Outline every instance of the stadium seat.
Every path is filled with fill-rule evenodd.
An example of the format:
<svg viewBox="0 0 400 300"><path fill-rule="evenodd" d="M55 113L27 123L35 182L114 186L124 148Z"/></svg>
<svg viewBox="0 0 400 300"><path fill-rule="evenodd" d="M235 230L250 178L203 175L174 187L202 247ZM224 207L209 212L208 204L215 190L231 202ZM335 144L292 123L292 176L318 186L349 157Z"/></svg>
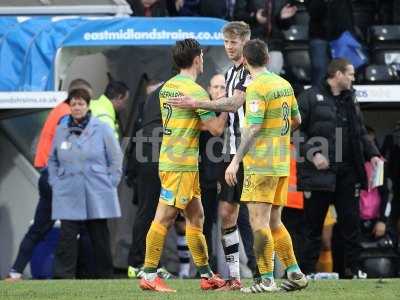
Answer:
<svg viewBox="0 0 400 300"><path fill-rule="evenodd" d="M311 79L311 66L308 48L308 45L304 45L297 47L289 47L285 48L284 53L285 70L286 70L288 77L292 78L299 83L306 84L310 83Z"/></svg>
<svg viewBox="0 0 400 300"><path fill-rule="evenodd" d="M284 54L285 70L288 77L295 81L299 83L306 84L310 83L311 77L311 67L309 55L308 36L308 26L302 25L292 25L289 30L283 32L285 41L285 45L283 53Z"/></svg>
<svg viewBox="0 0 400 300"><path fill-rule="evenodd" d="M377 26L374 26L370 27L370 39L372 43L392 42L395 41L399 42L400 40L400 25L381 25Z"/></svg>
<svg viewBox="0 0 400 300"><path fill-rule="evenodd" d="M394 83L399 81L399 79L395 66L391 65L369 65L365 70L365 82L369 84L378 83Z"/></svg>
<svg viewBox="0 0 400 300"><path fill-rule="evenodd" d="M355 27L360 31L363 36L363 38L366 38L368 27L372 24L374 24L374 22L376 11L376 5L374 1L363 0L359 0L357 1L353 1L352 6L353 4L353 19Z"/></svg>
<svg viewBox="0 0 400 300"><path fill-rule="evenodd" d="M370 27L369 32L369 38L371 46L371 62L375 64L400 64L400 25L381 25L379 26L374 26Z"/></svg>
<svg viewBox="0 0 400 300"><path fill-rule="evenodd" d="M284 38L286 43L297 42L303 42L308 41L308 26L304 25L292 25L288 30L284 31L283 30Z"/></svg>

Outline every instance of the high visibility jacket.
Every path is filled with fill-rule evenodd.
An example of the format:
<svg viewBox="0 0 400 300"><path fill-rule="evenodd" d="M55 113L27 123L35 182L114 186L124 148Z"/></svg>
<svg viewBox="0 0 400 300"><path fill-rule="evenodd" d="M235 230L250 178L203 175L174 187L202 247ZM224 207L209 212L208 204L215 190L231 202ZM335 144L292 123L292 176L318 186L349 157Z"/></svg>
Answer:
<svg viewBox="0 0 400 300"><path fill-rule="evenodd" d="M62 117L70 114L70 107L67 103L63 102L52 109L48 115L41 132L37 146L35 158L34 163L35 168L43 168L47 166L48 160L49 155L51 150L53 139L55 135L56 129Z"/></svg>
<svg viewBox="0 0 400 300"><path fill-rule="evenodd" d="M93 116L97 117L100 121L104 122L110 126L112 128L117 139L119 138L119 127L116 118L116 113L112 103L105 95L101 95L98 99L90 101L90 109L92 113Z"/></svg>
<svg viewBox="0 0 400 300"><path fill-rule="evenodd" d="M295 153L295 149L293 145L291 145L291 150L290 171L289 182L288 197L286 206L292 208L303 209L303 192L297 191L297 176L296 159L295 155L292 155Z"/></svg>

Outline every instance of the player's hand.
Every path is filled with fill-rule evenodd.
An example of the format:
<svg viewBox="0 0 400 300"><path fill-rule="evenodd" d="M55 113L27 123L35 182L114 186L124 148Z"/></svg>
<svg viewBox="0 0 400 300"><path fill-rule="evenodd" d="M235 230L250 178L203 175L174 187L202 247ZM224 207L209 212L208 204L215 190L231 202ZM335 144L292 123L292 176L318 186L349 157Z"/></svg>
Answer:
<svg viewBox="0 0 400 300"><path fill-rule="evenodd" d="M225 173L225 179L227 183L229 186L233 186L237 184L237 178L236 176L239 166L240 165L233 160L229 165Z"/></svg>
<svg viewBox="0 0 400 300"><path fill-rule="evenodd" d="M386 227L385 223L378 221L375 225L373 229L372 234L377 238L384 236L386 231Z"/></svg>
<svg viewBox="0 0 400 300"><path fill-rule="evenodd" d="M329 168L329 162L327 158L320 153L316 153L313 158L313 163L318 170L325 170Z"/></svg>
<svg viewBox="0 0 400 300"><path fill-rule="evenodd" d="M174 107L185 108L192 108L190 109L196 108L196 100L189 96L184 96L180 97L175 97L169 98L167 99L167 103Z"/></svg>

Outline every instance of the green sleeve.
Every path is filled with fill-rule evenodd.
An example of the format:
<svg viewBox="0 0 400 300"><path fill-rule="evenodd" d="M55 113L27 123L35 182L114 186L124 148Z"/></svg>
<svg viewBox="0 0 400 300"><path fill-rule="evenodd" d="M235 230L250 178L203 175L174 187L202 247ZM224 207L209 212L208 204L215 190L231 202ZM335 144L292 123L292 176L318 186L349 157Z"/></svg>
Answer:
<svg viewBox="0 0 400 300"><path fill-rule="evenodd" d="M191 92L191 96L198 101L206 101L210 100L208 93L202 88L199 86L192 94ZM216 117L216 114L213 112L202 109L196 109L196 113L200 118L200 119L204 121L209 119L212 118Z"/></svg>
<svg viewBox="0 0 400 300"><path fill-rule="evenodd" d="M300 114L297 101L295 97L295 96L292 97L291 114L291 118L293 118L299 115Z"/></svg>
<svg viewBox="0 0 400 300"><path fill-rule="evenodd" d="M265 97L262 96L257 90L254 85L253 86L249 86L246 91L246 123L249 125L256 125L263 124L264 122L265 116L266 102Z"/></svg>

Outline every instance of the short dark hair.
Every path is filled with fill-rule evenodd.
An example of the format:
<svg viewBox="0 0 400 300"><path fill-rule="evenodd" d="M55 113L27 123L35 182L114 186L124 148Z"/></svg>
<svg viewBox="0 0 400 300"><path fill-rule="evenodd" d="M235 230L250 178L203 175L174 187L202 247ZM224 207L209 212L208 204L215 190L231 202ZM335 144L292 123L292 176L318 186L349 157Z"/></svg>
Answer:
<svg viewBox="0 0 400 300"><path fill-rule="evenodd" d="M172 50L173 60L176 66L179 70L184 69L190 68L192 65L195 57L200 55L202 50L200 45L198 41L191 38L182 40L178 41L177 40L175 45Z"/></svg>
<svg viewBox="0 0 400 300"><path fill-rule="evenodd" d="M261 67L266 65L268 61L268 48L265 42L259 39L255 39L247 41L243 48L243 55L246 59L249 64L253 67Z"/></svg>
<svg viewBox="0 0 400 300"><path fill-rule="evenodd" d="M91 99L93 96L93 92L92 87L90 83L84 79L80 78L78 78L71 81L68 87L68 96L65 102L68 103L69 103L70 97L69 99L69 95L72 90L83 89L87 90L88 94L89 93Z"/></svg>
<svg viewBox="0 0 400 300"><path fill-rule="evenodd" d="M111 75L108 74L109 82L106 87L104 94L108 99L113 100L119 97L120 96L124 97L129 90L129 87L123 82L112 79Z"/></svg>
<svg viewBox="0 0 400 300"><path fill-rule="evenodd" d="M68 103L74 98L82 98L87 104L89 106L91 100L91 96L89 91L85 88L77 88L69 91L68 98Z"/></svg>
<svg viewBox="0 0 400 300"><path fill-rule="evenodd" d="M327 70L327 77L329 78L333 78L338 71L342 72L343 73L346 71L347 67L347 66L351 65L351 61L350 63L347 59L341 58L335 58L337 59L333 59L329 64Z"/></svg>

